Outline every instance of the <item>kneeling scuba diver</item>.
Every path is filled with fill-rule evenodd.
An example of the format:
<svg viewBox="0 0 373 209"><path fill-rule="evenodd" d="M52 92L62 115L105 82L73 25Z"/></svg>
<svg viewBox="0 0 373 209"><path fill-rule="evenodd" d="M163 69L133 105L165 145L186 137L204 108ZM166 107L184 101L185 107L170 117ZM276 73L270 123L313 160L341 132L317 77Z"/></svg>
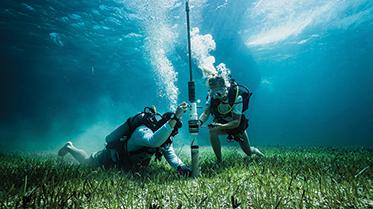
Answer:
<svg viewBox="0 0 373 209"><path fill-rule="evenodd" d="M182 115L187 110L187 105L184 101L177 108L175 112L168 112L162 115L156 112L155 107L145 107L143 111L129 118L121 125L106 137L106 146L103 150L96 152L89 156L82 150L75 147L71 142L67 142L60 150L58 154L62 156L69 153L82 164L97 167L101 166L105 168L110 168L115 167L127 170L137 170L148 166L153 155L156 155L156 159L160 160L163 155L171 167L177 170L179 174L189 176L191 171L189 167L184 164L177 156L173 148L172 143L173 137L178 134L178 130L182 125L180 120Z"/></svg>
<svg viewBox="0 0 373 209"><path fill-rule="evenodd" d="M232 78L229 82L229 87L226 83L223 77L217 76L209 79L208 82L209 92L204 112L199 116L200 126L208 120L210 113L213 117L213 123L208 125L209 129L211 143L216 156L219 162L221 161L221 148L219 140L219 135L228 135L228 140L234 140L238 142L244 152L248 155L255 154L262 156L264 155L255 147L250 147L249 140L246 130L248 127L248 120L244 114L244 113L248 108L250 98L252 94L246 87L238 84Z"/></svg>

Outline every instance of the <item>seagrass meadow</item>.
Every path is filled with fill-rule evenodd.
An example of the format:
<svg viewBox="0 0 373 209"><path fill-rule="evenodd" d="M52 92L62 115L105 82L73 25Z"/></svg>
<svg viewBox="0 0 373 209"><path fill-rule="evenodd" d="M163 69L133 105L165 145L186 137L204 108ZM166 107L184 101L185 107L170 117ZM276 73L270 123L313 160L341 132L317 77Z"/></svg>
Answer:
<svg viewBox="0 0 373 209"><path fill-rule="evenodd" d="M292 147L264 147L266 158L250 157L245 157L233 147L223 148L223 163L217 164L210 148L204 148L200 151L202 175L196 179L178 176L167 164L164 159L156 164L153 160L150 167L139 172L125 172L115 169L110 170L96 169L79 166L70 159L61 159L52 154L27 154L17 153L0 155L0 208L150 208L154 209L167 208L373 208L373 150L363 149L322 148L316 147L300 148ZM182 158L187 162L189 158L188 153L181 153Z"/></svg>
<svg viewBox="0 0 373 209"><path fill-rule="evenodd" d="M248 208L259 209L284 208L373 209L373 4L373 0L133 0L83 0L73 1L51 0L0 0L0 209L17 208L92 208L161 209ZM125 171L117 169L90 168L79 165L70 154L62 158L57 156L58 149L62 157L69 141L89 153L103 149L109 137L118 142L117 153L133 151L120 139L138 140L132 132L108 137L132 117L145 110L156 110L160 114L175 112L184 101L188 103L188 109L181 119L183 125L176 136L172 138L177 156L189 167L192 163L190 144L198 142L201 176L193 178L178 175L164 159L158 162L152 160L150 166L140 171ZM257 156L246 157L240 148L220 137L223 153L223 162L217 165L212 148L216 134L224 132L240 136L245 126L251 143L265 154L264 159ZM154 140L154 147L168 142L170 138ZM145 147L134 145L133 152L142 151L150 144L144 143ZM209 81L222 76L219 88ZM137 142L153 135L149 133ZM155 136L165 135L161 130Z"/></svg>

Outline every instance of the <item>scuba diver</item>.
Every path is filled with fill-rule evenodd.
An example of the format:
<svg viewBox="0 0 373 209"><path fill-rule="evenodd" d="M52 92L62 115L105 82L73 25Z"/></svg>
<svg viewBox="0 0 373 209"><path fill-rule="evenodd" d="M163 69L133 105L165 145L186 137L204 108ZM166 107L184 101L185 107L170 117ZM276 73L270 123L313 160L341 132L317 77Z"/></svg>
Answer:
<svg viewBox="0 0 373 209"><path fill-rule="evenodd" d="M246 130L248 126L248 121L243 113L247 110L250 97L252 93L245 87L237 84L232 78L230 81L230 86L226 85L224 78L220 76L216 76L209 79L208 82L209 93L207 99L205 110L199 117L199 125L201 125L208 120L210 113L213 117L213 122L208 125L210 137L210 141L214 152L219 163L222 161L221 146L219 140L219 135L228 135L227 139L230 141L237 141L244 152L249 156L252 154L256 154L260 156L264 156L260 150L254 147L250 147L249 140Z"/></svg>
<svg viewBox="0 0 373 209"><path fill-rule="evenodd" d="M176 154L172 145L172 139L178 133L178 129L182 126L181 119L182 115L187 109L187 103L183 102L177 108L175 112L168 112L162 115L156 112L155 107L145 107L143 112L137 114L132 117L128 118L126 122L117 128L106 137L106 146L103 150L93 153L90 157L84 150L76 148L69 140L58 152L58 156L64 156L69 153L81 164L93 167L98 167L111 168L115 167L127 170L138 170L147 166L154 154L159 161L163 155L171 167L173 167L181 175L189 176L192 170L182 162Z"/></svg>

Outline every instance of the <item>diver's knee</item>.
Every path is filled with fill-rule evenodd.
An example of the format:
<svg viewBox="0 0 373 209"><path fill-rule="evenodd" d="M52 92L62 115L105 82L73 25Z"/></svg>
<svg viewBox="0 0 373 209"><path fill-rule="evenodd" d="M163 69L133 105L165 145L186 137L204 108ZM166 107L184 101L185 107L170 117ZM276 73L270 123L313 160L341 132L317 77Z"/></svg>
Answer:
<svg viewBox="0 0 373 209"><path fill-rule="evenodd" d="M214 129L209 129L209 134L212 135L216 134L216 131L212 130Z"/></svg>
<svg viewBox="0 0 373 209"><path fill-rule="evenodd" d="M209 129L209 134L213 136L218 136L220 133L221 132L215 129Z"/></svg>
<svg viewBox="0 0 373 209"><path fill-rule="evenodd" d="M80 164L84 166L91 167L96 167L95 164L96 164L95 160L91 157L88 157L84 159Z"/></svg>

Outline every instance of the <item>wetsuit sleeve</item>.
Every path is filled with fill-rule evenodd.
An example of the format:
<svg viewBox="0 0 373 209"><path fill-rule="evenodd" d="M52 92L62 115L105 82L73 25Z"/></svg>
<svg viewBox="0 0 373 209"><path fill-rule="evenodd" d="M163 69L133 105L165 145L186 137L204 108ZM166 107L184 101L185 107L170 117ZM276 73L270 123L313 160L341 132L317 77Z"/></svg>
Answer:
<svg viewBox="0 0 373 209"><path fill-rule="evenodd" d="M175 169L177 169L178 166L183 166L184 164L176 154L172 144L168 144L170 145L166 145L162 146L162 147L161 151L163 155L169 164L169 165Z"/></svg>
<svg viewBox="0 0 373 209"><path fill-rule="evenodd" d="M232 112L237 115L241 115L242 113L243 105L242 100L242 96L238 96L235 101L235 105L234 103Z"/></svg>
<svg viewBox="0 0 373 209"><path fill-rule="evenodd" d="M135 150L142 147L160 147L168 138L172 132L172 129L168 123L166 123L160 128L154 132L150 129L144 126L141 126L136 129L128 142L128 150L130 151Z"/></svg>

